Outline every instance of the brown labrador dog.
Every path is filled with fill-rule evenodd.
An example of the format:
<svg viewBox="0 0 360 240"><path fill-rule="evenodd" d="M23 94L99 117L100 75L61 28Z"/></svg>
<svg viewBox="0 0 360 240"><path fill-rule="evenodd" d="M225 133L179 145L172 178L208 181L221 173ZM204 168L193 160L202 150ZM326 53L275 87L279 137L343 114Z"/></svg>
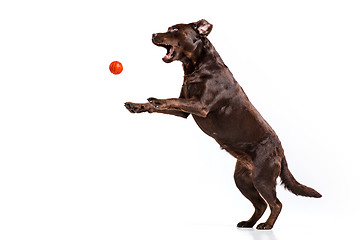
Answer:
<svg viewBox="0 0 360 240"><path fill-rule="evenodd" d="M184 81L179 98L161 99L149 98L147 103L136 103L128 102L124 105L131 113L152 112L169 114L186 118L191 114L202 131L216 140L220 145L224 149L237 159L234 176L236 185L243 195L252 202L255 212L249 220L237 223L237 227L253 227L263 214L269 204L271 213L267 221L258 225L256 229L271 229L281 211L282 205L276 195L276 180L279 175L285 187L296 195L319 198L321 194L311 188L297 182L288 168L281 143L275 132L251 103L246 95L207 37L213 26L205 20L187 24L178 24L171 27L164 33L153 34L152 40L155 45L167 48L167 53L162 60L167 63L177 60L182 61L184 73Z"/></svg>

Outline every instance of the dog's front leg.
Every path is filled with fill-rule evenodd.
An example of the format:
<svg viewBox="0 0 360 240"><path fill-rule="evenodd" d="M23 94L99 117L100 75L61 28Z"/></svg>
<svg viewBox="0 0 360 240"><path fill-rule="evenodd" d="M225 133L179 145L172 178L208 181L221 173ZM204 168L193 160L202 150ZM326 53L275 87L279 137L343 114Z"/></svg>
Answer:
<svg viewBox="0 0 360 240"><path fill-rule="evenodd" d="M209 111L200 101L193 99L176 98L164 99L148 98L149 103L151 103L156 109L164 111L165 110L175 110L184 112L196 115L202 117L206 117Z"/></svg>
<svg viewBox="0 0 360 240"><path fill-rule="evenodd" d="M170 110L161 110L157 108L153 105L149 103L139 103L127 102L123 105L132 113L144 113L142 112L154 113L152 112L167 114L176 116L186 118L188 117L189 113L184 112L180 111Z"/></svg>

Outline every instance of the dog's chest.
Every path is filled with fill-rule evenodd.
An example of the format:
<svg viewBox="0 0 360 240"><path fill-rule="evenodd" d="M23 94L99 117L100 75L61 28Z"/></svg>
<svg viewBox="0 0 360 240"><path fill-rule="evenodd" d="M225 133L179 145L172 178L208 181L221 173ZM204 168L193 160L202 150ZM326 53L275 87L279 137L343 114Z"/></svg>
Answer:
<svg viewBox="0 0 360 240"><path fill-rule="evenodd" d="M202 94L203 96L205 86L203 85L206 85L202 82L191 82L183 85L183 91L185 98L193 98L193 97L197 98L201 98Z"/></svg>

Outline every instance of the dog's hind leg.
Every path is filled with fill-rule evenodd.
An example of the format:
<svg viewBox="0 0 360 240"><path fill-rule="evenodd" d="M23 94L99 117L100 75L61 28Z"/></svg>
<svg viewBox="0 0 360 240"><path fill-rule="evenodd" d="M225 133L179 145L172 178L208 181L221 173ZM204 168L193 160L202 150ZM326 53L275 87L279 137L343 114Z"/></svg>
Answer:
<svg viewBox="0 0 360 240"><path fill-rule="evenodd" d="M247 221L242 221L237 224L237 227L246 228L250 228L254 226L257 221L261 218L267 207L267 205L256 189L253 184L252 174L253 170L253 164L249 156L245 155L238 157L235 170L234 177L236 185L240 191L247 199L251 201L255 209L255 211L251 218Z"/></svg>
<svg viewBox="0 0 360 240"><path fill-rule="evenodd" d="M277 218L280 213L282 206L281 202L279 200L276 195L276 180L280 173L281 169L281 158L277 156L273 157L262 159L255 159L254 163L253 178L254 185L255 187L268 204L271 210L271 213L269 217L265 222L258 225L256 229L271 229L273 226Z"/></svg>

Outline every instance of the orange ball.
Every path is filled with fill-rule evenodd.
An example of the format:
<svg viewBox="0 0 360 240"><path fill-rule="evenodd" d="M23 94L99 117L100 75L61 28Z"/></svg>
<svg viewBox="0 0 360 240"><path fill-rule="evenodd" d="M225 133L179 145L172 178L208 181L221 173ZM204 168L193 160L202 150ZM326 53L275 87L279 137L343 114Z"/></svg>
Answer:
<svg viewBox="0 0 360 240"><path fill-rule="evenodd" d="M109 68L111 72L111 73L116 74L116 75L121 73L123 71L123 67L121 63L117 61L113 61L110 65Z"/></svg>

